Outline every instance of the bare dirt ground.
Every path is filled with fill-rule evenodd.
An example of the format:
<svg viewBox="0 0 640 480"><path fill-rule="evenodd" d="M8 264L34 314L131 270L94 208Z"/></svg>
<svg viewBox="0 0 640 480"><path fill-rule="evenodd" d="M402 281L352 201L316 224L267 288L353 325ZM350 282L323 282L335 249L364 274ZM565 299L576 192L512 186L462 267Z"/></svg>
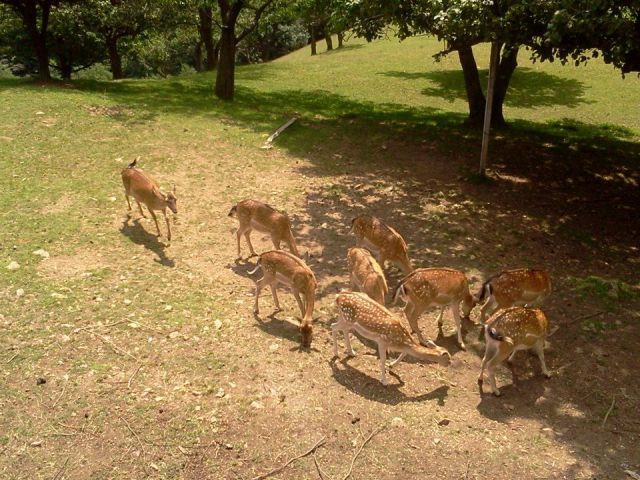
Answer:
<svg viewBox="0 0 640 480"><path fill-rule="evenodd" d="M639 304L636 286L640 254L638 250L638 169L589 159L593 151L568 152L499 138L491 147L495 154L491 184L473 184L462 177L476 163L475 152L449 156L430 143L411 138L385 139L384 149L355 143L345 134L303 150L291 145L254 152L242 165L227 160L224 144L205 154L183 151L186 167L157 175L178 185L180 209L171 246L156 237L153 222L126 213L122 198L97 220L98 229L110 229L130 240L123 245L97 241L62 258L45 260L39 275L80 279L73 289L82 301L64 322L58 322L54 296L48 326L37 318L29 328L48 330L44 338L17 335L13 341L16 355L28 347L44 346L30 369L12 370L4 377L11 391L0 406L12 413L10 441L0 446L0 471L5 478L118 478L253 479L324 441L316 450L271 477L281 479L343 479L353 462L352 479L485 478L627 478L624 469L640 473L640 385L638 381ZM453 364L447 368L409 360L394 367L386 387L379 382L377 355L372 345L353 341L358 356L333 358L330 334L334 294L348 285L345 252L355 241L347 234L352 217L366 211L381 217L405 236L414 266L448 266L465 270L476 291L484 278L505 268L540 266L550 270L555 290L543 308L558 331L550 340L546 355L553 378L543 378L536 357L520 352L512 366L499 369L500 399L478 389L477 378L484 344L474 323L465 323L466 352L456 347L454 322L447 311L443 333L436 330L435 311L421 317L422 332L452 352ZM234 221L226 216L232 204L246 197L260 198L291 213L300 245L319 281L313 348L300 351L296 326L298 311L291 295L281 294L284 311L273 315L270 293L261 298L262 316L253 318L251 270L256 259L235 261ZM253 233L257 250L271 249L269 242ZM388 265L389 285L394 286L401 273ZM110 318L104 311L119 311L125 301L129 313ZM144 279L150 265L156 270L151 280ZM48 379L45 385L35 386L36 376ZM610 281L587 282L589 275ZM12 319L4 318L4 328L12 328Z"/></svg>

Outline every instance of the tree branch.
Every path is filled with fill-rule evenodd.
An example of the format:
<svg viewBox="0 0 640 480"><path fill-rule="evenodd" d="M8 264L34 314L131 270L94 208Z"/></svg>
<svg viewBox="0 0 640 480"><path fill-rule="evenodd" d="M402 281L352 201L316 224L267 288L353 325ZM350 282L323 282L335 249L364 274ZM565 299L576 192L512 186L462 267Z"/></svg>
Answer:
<svg viewBox="0 0 640 480"><path fill-rule="evenodd" d="M236 45L257 28L260 19L264 12L270 5L274 3L274 0L267 0L265 3L255 10L254 19L253 23L244 30L241 34L237 36L235 41Z"/></svg>

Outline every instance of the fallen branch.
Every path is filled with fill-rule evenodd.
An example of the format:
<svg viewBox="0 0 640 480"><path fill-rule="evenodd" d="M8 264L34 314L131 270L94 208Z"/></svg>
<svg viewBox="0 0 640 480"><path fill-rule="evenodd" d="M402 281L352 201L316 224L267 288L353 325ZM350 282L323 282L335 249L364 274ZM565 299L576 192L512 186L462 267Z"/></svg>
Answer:
<svg viewBox="0 0 640 480"><path fill-rule="evenodd" d="M53 480L57 480L62 477L63 474L68 462L69 462L69 457L67 457L67 458L62 466L58 471L53 478Z"/></svg>
<svg viewBox="0 0 640 480"><path fill-rule="evenodd" d="M253 478L252 480L262 480L271 476L283 470L290 464L296 460L302 458L311 454L320 446L325 442L326 437L324 436L313 445L308 451L292 458L286 462L286 463L279 467L259 476Z"/></svg>
<svg viewBox="0 0 640 480"><path fill-rule="evenodd" d="M615 401L616 397L614 394L612 401L612 402L607 412L606 413L602 423L602 427L604 428L605 424L615 405Z"/></svg>
<svg viewBox="0 0 640 480"><path fill-rule="evenodd" d="M331 480L331 476L330 478L321 468L317 459L315 452L313 454L313 460L321 480L325 480L325 474L327 479Z"/></svg>
<svg viewBox="0 0 640 480"><path fill-rule="evenodd" d="M15 359L18 355L18 353L15 354L4 363L7 364L8 364Z"/></svg>
<svg viewBox="0 0 640 480"><path fill-rule="evenodd" d="M95 328L109 328L127 322L127 320L122 320L108 324L98 324L82 327L77 328L73 333L77 333L81 331L87 331L91 330Z"/></svg>
<svg viewBox="0 0 640 480"><path fill-rule="evenodd" d="M297 119L296 117L293 117L275 131L272 135L268 137L264 144L262 148L271 148L271 145L274 139L280 135L284 130L294 123Z"/></svg>
<svg viewBox="0 0 640 480"><path fill-rule="evenodd" d="M54 409L57 404L60 400L64 394L66 389L66 382L63 386L62 392L61 393L54 402L51 408Z"/></svg>
<svg viewBox="0 0 640 480"><path fill-rule="evenodd" d="M350 477L356 460L365 446L372 438L383 430L386 426L383 424L377 429L372 431L370 435L364 441L354 456L351 463L350 467L348 471L342 479L342 480L346 480Z"/></svg>
<svg viewBox="0 0 640 480"><path fill-rule="evenodd" d="M571 325L580 321L586 320L597 316L603 315L606 312L602 311L578 317L570 321L563 325Z"/></svg>
<svg viewBox="0 0 640 480"><path fill-rule="evenodd" d="M133 430L128 422L124 417L118 416L119 419L123 421L129 431L131 432L138 442L141 448L142 453L143 465L143 469L147 474L146 463L146 451L144 447L144 445L137 433Z"/></svg>
<svg viewBox="0 0 640 480"><path fill-rule="evenodd" d="M134 377L135 377L142 367L142 365L139 365L137 369L135 371L131 376L128 381L127 385L128 389L131 389L131 383Z"/></svg>
<svg viewBox="0 0 640 480"><path fill-rule="evenodd" d="M125 355L139 362L139 359L127 351L122 349L116 345L108 339L102 335L101 335L89 330L84 330L85 332L97 337L106 344L108 345L117 353Z"/></svg>

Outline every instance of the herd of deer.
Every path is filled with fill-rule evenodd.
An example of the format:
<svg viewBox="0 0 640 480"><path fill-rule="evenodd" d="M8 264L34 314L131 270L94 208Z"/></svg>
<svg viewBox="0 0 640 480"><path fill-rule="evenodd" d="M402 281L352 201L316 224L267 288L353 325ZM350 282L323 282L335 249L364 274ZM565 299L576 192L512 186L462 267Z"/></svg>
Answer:
<svg viewBox="0 0 640 480"><path fill-rule="evenodd" d="M347 355L354 355L349 339L351 331L377 343L382 384L387 385L385 367L387 352L396 352L400 354L390 367L409 355L419 359L449 365L450 352L422 336L418 324L420 315L429 307L439 307L438 325L441 329L444 310L450 306L457 328L457 339L461 348L465 349L462 333L461 318L468 318L474 306L482 303L479 320L485 334L486 348L478 381L481 385L486 367L492 391L496 396L501 395L495 380L495 369L506 359L511 361L517 350L532 349L539 357L543 374L549 377L544 358L545 339L549 334L549 324L544 312L536 308L551 291L549 276L546 271L526 268L501 272L485 281L477 297L472 295L464 272L449 268L413 268L408 256L407 244L399 233L374 216L361 215L352 220L351 233L355 235L357 246L346 251L351 283L360 292L344 291L338 293L335 302L339 320L331 326L335 356L338 356L338 333L343 332ZM239 227L236 233L238 258L241 258L241 236L245 238L252 256L259 256L256 268L250 274L262 269L263 277L256 281L254 312L259 314L259 296L264 287L270 287L276 309L280 310L276 287L281 283L290 288L300 308L302 319L299 329L303 348L311 346L313 331L313 313L317 283L314 273L300 257L288 217L267 204L254 200L244 200L231 209L229 216L237 218ZM154 210L162 211L166 221L169 241L171 236L166 209L177 212L175 192L163 193L154 179L137 167L136 160L121 172L128 205L130 195L134 197L144 217L141 202L148 208L161 236ZM392 295L394 306L400 299L405 302L404 313L412 331L417 337L417 342L399 317L384 307L388 288L383 269L387 261L397 265L405 274ZM249 238L252 230L270 234L275 250L257 255ZM279 249L282 242L286 243L291 253ZM378 255L377 261L371 252Z"/></svg>

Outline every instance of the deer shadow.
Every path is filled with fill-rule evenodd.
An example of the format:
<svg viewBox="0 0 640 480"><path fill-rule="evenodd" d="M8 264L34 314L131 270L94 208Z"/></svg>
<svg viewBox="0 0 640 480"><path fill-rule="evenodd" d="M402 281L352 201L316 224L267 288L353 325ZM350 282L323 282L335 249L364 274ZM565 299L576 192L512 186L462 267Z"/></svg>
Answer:
<svg viewBox="0 0 640 480"><path fill-rule="evenodd" d="M129 222L132 220L129 214L120 229L121 233L127 237L133 242L139 245L143 245L147 249L156 254L158 258L154 259L154 261L168 267L175 267L175 261L166 255L165 250L168 245L160 242L157 236L146 231L140 223L140 218L133 219L132 224Z"/></svg>
<svg viewBox="0 0 640 480"><path fill-rule="evenodd" d="M431 391L417 396L408 396L399 389L404 386L404 382L397 373L392 370L387 369L387 374L396 379L398 383L390 384L386 386L381 383L378 378L373 378L348 364L353 357L348 357L340 360L335 356L328 362L332 370L332 375L335 380L352 392L366 399L389 405L397 405L401 403L416 402L421 402L435 399L440 406L444 405L445 399L448 395L449 386L445 385L438 387ZM337 367L338 362L345 368L342 369ZM378 359L374 353L377 365Z"/></svg>

